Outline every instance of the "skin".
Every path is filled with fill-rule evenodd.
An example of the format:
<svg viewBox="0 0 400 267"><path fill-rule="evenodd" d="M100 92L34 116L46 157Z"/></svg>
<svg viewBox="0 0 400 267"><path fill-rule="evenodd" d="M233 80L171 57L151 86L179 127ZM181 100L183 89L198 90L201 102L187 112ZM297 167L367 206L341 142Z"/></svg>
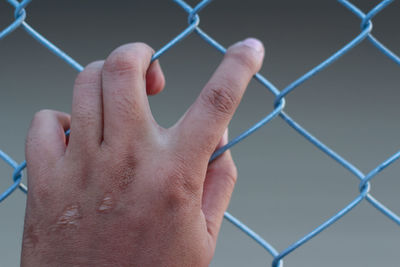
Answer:
<svg viewBox="0 0 400 267"><path fill-rule="evenodd" d="M113 51L105 61L97 61L90 64L80 73L75 81L71 116L61 112L46 110L38 112L33 119L27 138L26 149L29 188L26 211L22 249L21 266L208 266L214 254L217 239L224 213L228 205L238 175L229 150L209 165L208 160L215 150L228 142L227 127L252 76L261 68L264 52L262 44L254 39L247 39L230 47L219 66L194 103L173 127L165 130L155 122L149 107L147 95L154 95L162 91L165 81L158 60L150 64L154 50L142 43L125 44ZM70 128L72 133L67 139L63 133Z"/></svg>

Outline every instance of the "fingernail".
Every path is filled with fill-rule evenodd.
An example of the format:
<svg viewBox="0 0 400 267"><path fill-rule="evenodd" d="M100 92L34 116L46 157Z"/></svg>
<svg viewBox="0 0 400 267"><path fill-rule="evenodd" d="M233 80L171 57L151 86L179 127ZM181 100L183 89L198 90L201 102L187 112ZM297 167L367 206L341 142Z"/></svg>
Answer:
<svg viewBox="0 0 400 267"><path fill-rule="evenodd" d="M263 52L263 45L258 39L252 38L248 38L243 41L242 40L242 44L247 46L255 50L260 53Z"/></svg>

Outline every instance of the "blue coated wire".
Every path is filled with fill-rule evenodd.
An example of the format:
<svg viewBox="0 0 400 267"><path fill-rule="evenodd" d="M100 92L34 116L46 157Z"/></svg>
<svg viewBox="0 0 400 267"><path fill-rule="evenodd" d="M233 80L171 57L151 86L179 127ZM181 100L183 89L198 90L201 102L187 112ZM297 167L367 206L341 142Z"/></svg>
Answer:
<svg viewBox="0 0 400 267"><path fill-rule="evenodd" d="M4 30L0 31L0 40L2 39L15 30L20 26L25 19L26 17L26 13L24 9L19 9L18 15L15 16L15 20L6 28ZM8 1L9 3L15 7L18 8L18 4L19 5L17 1L9 0Z"/></svg>
<svg viewBox="0 0 400 267"><path fill-rule="evenodd" d="M279 101L297 87L306 81L310 78L318 73L337 60L342 56L353 48L366 38L372 29L372 24L373 23L369 22L360 34L355 38L327 59L292 83L284 89L276 99L275 104L279 103Z"/></svg>

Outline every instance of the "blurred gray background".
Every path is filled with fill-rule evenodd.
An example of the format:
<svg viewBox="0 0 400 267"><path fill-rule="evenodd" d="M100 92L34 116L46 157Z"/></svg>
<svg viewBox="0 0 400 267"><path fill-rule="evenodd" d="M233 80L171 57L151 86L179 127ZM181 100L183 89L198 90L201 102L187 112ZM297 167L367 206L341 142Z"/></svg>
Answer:
<svg viewBox="0 0 400 267"><path fill-rule="evenodd" d="M276 118L256 133L232 149L239 171L239 177L229 211L251 227L280 251L311 231L354 199L358 193L359 180L316 148L294 131L280 118ZM286 111L300 124L363 171L368 172L400 148L399 90L400 68L377 50L373 45L365 41L334 64L299 87L287 97ZM262 73L281 89L338 50L359 33L360 20L336 1L301 1L215 0L201 12L201 28L226 46L249 36L257 37L263 41L267 51ZM105 58L114 48L127 42L144 41L157 50L187 27L187 14L172 1L158 0L120 1L34 0L27 8L27 22L47 38L84 65L94 60ZM24 160L24 141L31 118L37 110L48 108L70 112L72 87L77 72L19 29L0 42L0 148L19 162ZM400 266L400 227L381 214L367 202L363 202L337 223L285 258L285 266ZM168 127L178 119L194 100L222 58L220 54L194 33L160 58L167 80L165 92L150 98L153 114L161 125ZM269 266L272 260L270 255L225 220L212 266ZM0 204L0 266L18 266L26 196L18 191ZM230 136L234 137L272 111L274 97L268 90L253 80L230 126ZM400 215L400 163L396 162L372 181L372 194L396 213ZM396 53L400 55L400 2L396 1L373 19L375 36ZM4 1L0 1L0 30L13 21L13 9ZM12 182L12 169L0 160L0 191L4 191ZM380 1L359 1L352 2L366 12ZM199 1L188 1L193 5Z"/></svg>

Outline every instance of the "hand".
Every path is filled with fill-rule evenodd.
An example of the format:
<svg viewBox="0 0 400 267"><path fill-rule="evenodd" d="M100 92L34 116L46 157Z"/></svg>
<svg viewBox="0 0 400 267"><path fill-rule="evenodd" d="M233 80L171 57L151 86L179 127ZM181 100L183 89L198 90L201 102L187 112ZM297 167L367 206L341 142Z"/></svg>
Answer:
<svg viewBox="0 0 400 267"><path fill-rule="evenodd" d="M195 102L173 127L165 129L157 125L151 113L146 94L156 94L164 88L164 77L157 61L150 64L154 51L145 44L139 43L124 45L113 51L107 59L89 64L78 76L75 82L71 117L64 113L46 110L35 114L27 137L26 150L29 186L23 240L21 266L208 266L214 254L219 229L233 190L237 175L229 150L210 164L208 160L217 147L227 143L227 127L252 76L260 69L264 54L263 45L254 39L248 39L229 48L222 62ZM67 139L64 133L70 127L71 133Z"/></svg>

